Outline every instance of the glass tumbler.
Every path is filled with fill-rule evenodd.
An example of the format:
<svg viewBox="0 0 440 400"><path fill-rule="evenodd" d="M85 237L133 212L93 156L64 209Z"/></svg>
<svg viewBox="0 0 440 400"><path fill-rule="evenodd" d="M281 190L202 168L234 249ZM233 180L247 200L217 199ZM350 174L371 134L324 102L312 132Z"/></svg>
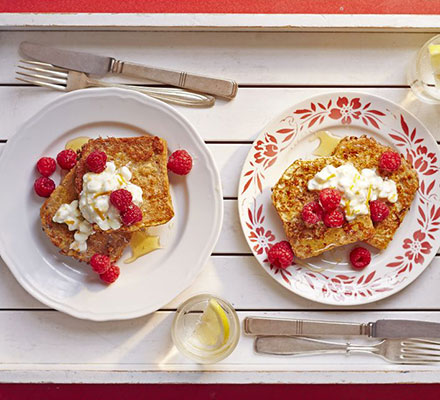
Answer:
<svg viewBox="0 0 440 400"><path fill-rule="evenodd" d="M424 102L434 104L440 103L440 80L436 82L436 78L431 65L431 59L429 51L429 45L440 45L440 35L435 36L425 43L415 56L409 66L407 73L407 80L413 92L418 98Z"/></svg>
<svg viewBox="0 0 440 400"><path fill-rule="evenodd" d="M190 358L200 363L215 363L227 357L234 350L238 343L240 335L240 323L236 312L230 303L218 297L208 294L201 294L187 300L178 307L172 326L171 334L174 344L181 353ZM228 334L224 341L215 346L207 346L198 342L194 334L196 329L200 323L202 315L207 308L211 299L215 300L216 304L220 307L219 311L223 319L223 323L228 325Z"/></svg>

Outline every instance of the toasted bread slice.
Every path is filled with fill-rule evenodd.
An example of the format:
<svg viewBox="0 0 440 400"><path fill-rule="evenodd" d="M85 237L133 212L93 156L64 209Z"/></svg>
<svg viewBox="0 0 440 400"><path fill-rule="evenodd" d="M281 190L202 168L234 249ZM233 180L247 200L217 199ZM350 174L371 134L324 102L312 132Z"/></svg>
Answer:
<svg viewBox="0 0 440 400"><path fill-rule="evenodd" d="M123 251L128 244L132 234L129 232L113 232L111 233L97 232L89 237L87 242L88 246L86 252L79 252L69 249L70 244L74 241L74 232L68 230L66 224L53 223L52 219L60 206L64 203L70 203L77 198L74 182L76 173L76 167L75 167L67 173L60 184L42 206L40 212L42 227L44 231L55 246L57 246L62 254L70 256L80 261L89 262L92 255L96 253L105 254L109 256L112 262L116 262L121 256Z"/></svg>
<svg viewBox="0 0 440 400"><path fill-rule="evenodd" d="M83 175L88 172L86 164L87 156L93 151L102 151L106 153L108 161L113 161L117 168L128 165L133 176L131 182L141 187L143 192L143 201L141 208L143 215L143 220L131 226L122 226L118 231L132 232L146 227L160 225L169 221L175 215L170 194L167 170L167 146L166 141L158 137L148 136L126 138L99 138L88 142L81 148L81 155L76 168L75 186L78 196L82 190Z"/></svg>
<svg viewBox="0 0 440 400"><path fill-rule="evenodd" d="M384 172L379 169L379 160L382 153L389 150L395 151L395 149L380 144L372 138L364 136L360 137L344 137L333 152L333 156L352 163L359 170L366 168L376 169L377 173L383 177L391 179L396 183L398 196L398 200L395 204L387 203L390 210L389 216L383 221L374 224L375 234L369 239L365 241L378 249L385 249L388 245L409 209L417 191L419 186L419 182L416 170L401 156L401 165L398 170L391 173Z"/></svg>
<svg viewBox="0 0 440 400"><path fill-rule="evenodd" d="M374 228L369 215L361 216L339 228L327 228L322 221L312 226L306 226L301 216L303 206L312 201L318 201L319 196L318 192L309 191L307 187L308 181L327 165L339 166L344 162L335 157L326 157L309 161L299 160L295 161L284 173L272 190L272 201L283 223L285 232L295 254L298 258L303 259L315 256L333 248L347 244L368 239L374 234Z"/></svg>

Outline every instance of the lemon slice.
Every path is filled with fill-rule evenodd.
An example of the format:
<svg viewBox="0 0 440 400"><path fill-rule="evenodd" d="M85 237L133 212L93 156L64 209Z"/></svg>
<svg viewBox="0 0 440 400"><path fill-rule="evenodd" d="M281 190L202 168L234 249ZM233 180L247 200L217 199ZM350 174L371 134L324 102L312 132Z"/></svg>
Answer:
<svg viewBox="0 0 440 400"><path fill-rule="evenodd" d="M440 45L436 45L432 44L433 45L429 45L428 49L429 51L431 63L434 74L439 74L440 72Z"/></svg>
<svg viewBox="0 0 440 400"><path fill-rule="evenodd" d="M210 299L207 307L204 311L190 338L192 345L202 349L208 349L212 350L220 347L226 343L229 337L230 331L230 324L226 313L219 303L214 299Z"/></svg>

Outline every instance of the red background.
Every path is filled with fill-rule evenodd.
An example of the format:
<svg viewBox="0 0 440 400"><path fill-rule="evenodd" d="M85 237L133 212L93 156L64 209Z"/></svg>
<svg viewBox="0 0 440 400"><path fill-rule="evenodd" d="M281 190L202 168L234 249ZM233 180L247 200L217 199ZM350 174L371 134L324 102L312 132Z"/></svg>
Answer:
<svg viewBox="0 0 440 400"><path fill-rule="evenodd" d="M120 13L270 13L302 13L319 14L323 13L332 14L440 14L440 0L317 0L0 0L0 12L30 12L67 13L71 12Z"/></svg>
<svg viewBox="0 0 440 400"><path fill-rule="evenodd" d="M440 396L439 385L429 385L425 384L415 385L313 385L182 385L122 385L118 384L108 385L35 385L0 384L0 400L21 400L25 399L52 400L58 399L67 400L117 400L135 399L162 400L268 400L276 399L311 400L335 399L340 400L413 400L417 399L428 400L438 400Z"/></svg>

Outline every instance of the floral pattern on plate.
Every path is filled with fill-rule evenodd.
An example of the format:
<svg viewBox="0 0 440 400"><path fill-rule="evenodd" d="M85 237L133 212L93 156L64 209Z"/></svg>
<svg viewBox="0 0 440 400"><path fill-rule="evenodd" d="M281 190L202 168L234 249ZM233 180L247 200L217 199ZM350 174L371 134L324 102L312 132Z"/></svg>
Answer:
<svg viewBox="0 0 440 400"><path fill-rule="evenodd" d="M411 114L396 104L384 99L367 94L353 93L334 93L317 96L289 109L269 124L255 141L244 164L239 187L239 211L244 234L257 260L270 275L289 290L307 298L327 304L346 305L361 304L379 300L400 290L410 283L428 266L440 244L440 192L439 151L436 142L424 126ZM335 130L339 136L366 134L385 144L394 147L407 158L418 172L420 187L411 208L387 249L381 252L374 251L372 263L363 271L353 271L341 254L343 248L348 255L349 247L345 246L336 251L338 260L327 254L308 260L296 260L295 264L284 270L275 268L268 263L266 253L270 246L285 238L281 222L270 201L270 190L287 167L297 158L310 157L313 150L308 139L315 132L324 129Z"/></svg>

